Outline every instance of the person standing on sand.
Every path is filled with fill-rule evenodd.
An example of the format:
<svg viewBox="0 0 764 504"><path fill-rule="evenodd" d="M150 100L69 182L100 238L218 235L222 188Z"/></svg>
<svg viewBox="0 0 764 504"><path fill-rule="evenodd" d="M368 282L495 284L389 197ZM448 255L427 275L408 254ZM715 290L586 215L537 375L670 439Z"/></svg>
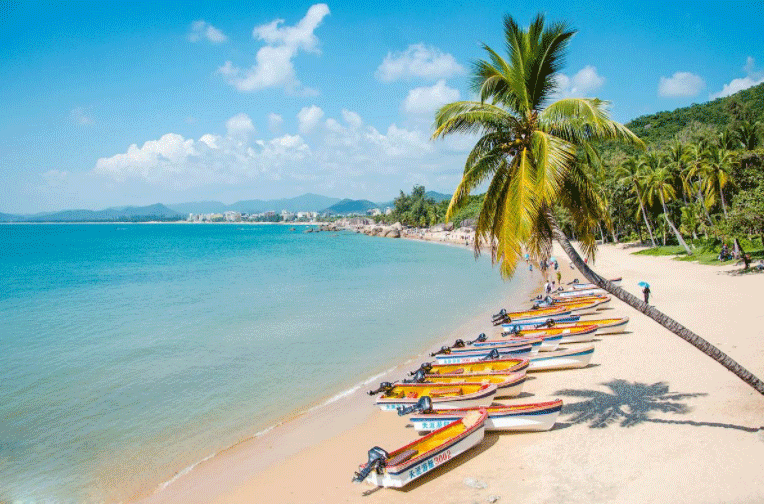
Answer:
<svg viewBox="0 0 764 504"><path fill-rule="evenodd" d="M557 271L556 276L557 280L557 284L560 285L561 285L561 272L559 271Z"/></svg>
<svg viewBox="0 0 764 504"><path fill-rule="evenodd" d="M649 304L649 297L651 292L649 286L645 286L643 290L644 302L647 304Z"/></svg>

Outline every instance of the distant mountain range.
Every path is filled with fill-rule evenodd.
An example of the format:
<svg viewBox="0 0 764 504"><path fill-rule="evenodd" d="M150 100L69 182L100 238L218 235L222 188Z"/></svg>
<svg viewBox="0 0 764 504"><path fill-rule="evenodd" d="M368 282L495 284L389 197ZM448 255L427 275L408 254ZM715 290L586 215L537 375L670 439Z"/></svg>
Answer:
<svg viewBox="0 0 764 504"><path fill-rule="evenodd" d="M228 205L215 201L202 201L168 205L158 204L140 207L133 206L113 207L98 211L88 210L68 210L22 215L0 213L0 222L98 222L121 221L176 220L184 219L190 213L198 214L221 213L228 211L237 211L243 213L257 213L286 210L291 212L308 211L336 214L363 213L372 208L384 209L389 206L393 206L393 202L375 203L368 200L355 200L334 198L308 193L294 198L270 200L251 200L241 201ZM426 196L439 201L450 198L451 196L429 190Z"/></svg>

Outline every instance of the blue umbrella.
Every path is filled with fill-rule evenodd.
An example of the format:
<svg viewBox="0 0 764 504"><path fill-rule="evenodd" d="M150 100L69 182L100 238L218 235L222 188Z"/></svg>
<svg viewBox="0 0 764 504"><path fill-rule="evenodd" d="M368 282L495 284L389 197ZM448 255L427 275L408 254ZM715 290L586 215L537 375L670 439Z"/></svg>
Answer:
<svg viewBox="0 0 764 504"><path fill-rule="evenodd" d="M648 283L643 281L642 281L638 283L639 286L644 287L649 289L650 287Z"/></svg>

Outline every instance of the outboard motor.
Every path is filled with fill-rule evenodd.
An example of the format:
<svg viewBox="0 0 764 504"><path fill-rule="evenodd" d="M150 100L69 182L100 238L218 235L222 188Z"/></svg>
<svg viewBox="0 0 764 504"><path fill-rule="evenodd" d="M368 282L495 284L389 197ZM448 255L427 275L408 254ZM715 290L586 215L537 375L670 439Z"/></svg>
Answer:
<svg viewBox="0 0 764 504"><path fill-rule="evenodd" d="M412 376L416 374L417 372L422 371L426 374L427 373L432 370L432 364L428 362L421 364L419 369L408 374Z"/></svg>
<svg viewBox="0 0 764 504"><path fill-rule="evenodd" d="M555 325L555 321L553 319L549 318L544 322L535 326L537 328L547 327L551 327Z"/></svg>
<svg viewBox="0 0 764 504"><path fill-rule="evenodd" d="M468 342L466 343L471 345L477 342L483 342L487 340L487 337L485 333L481 333L476 339Z"/></svg>
<svg viewBox="0 0 764 504"><path fill-rule="evenodd" d="M420 369L415 372L412 376L413 376L411 379L403 380L403 383L421 383L425 382L426 378L424 370L420 368Z"/></svg>
<svg viewBox="0 0 764 504"><path fill-rule="evenodd" d="M416 404L406 407L399 407L397 410L399 416L402 416L413 413L427 413L432 411L432 404L430 396L422 396Z"/></svg>
<svg viewBox="0 0 764 504"><path fill-rule="evenodd" d="M451 353L451 347L446 346L442 346L441 349L436 352L429 354L434 357L434 356L442 354L447 355Z"/></svg>
<svg viewBox="0 0 764 504"><path fill-rule="evenodd" d="M383 448L376 446L368 451L368 461L365 467L355 473L352 482L359 483L366 479L366 477L370 474L372 470L376 470L378 474L381 474L386 462L389 458L389 455Z"/></svg>
<svg viewBox="0 0 764 504"><path fill-rule="evenodd" d="M492 321L494 325L499 325L495 322L502 320L503 320L507 317L506 312L507 314L506 309L501 309L498 313L493 315L492 317Z"/></svg>
<svg viewBox="0 0 764 504"><path fill-rule="evenodd" d="M500 354L498 350L494 348L487 355L480 359L482 361L495 360L500 358Z"/></svg>
<svg viewBox="0 0 764 504"><path fill-rule="evenodd" d="M381 392L387 393L391 391L394 387L393 383L387 382L382 382L377 390L375 390L367 392L368 395L375 395Z"/></svg>
<svg viewBox="0 0 764 504"><path fill-rule="evenodd" d="M520 326L516 325L514 325L509 332L511 334L515 336L519 336L521 333L521 331Z"/></svg>
<svg viewBox="0 0 764 504"><path fill-rule="evenodd" d="M465 343L462 339L457 339L453 345L452 344L451 348L462 348L466 346Z"/></svg>

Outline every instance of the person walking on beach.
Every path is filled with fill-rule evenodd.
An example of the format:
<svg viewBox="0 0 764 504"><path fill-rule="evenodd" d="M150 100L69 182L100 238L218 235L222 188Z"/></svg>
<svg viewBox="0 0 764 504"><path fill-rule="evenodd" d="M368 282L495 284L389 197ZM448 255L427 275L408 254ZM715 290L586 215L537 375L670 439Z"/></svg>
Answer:
<svg viewBox="0 0 764 504"><path fill-rule="evenodd" d="M559 271L557 271L556 276L557 280L557 284L560 285L561 285L561 272Z"/></svg>
<svg viewBox="0 0 764 504"><path fill-rule="evenodd" d="M649 286L645 286L643 289L644 302L647 304L649 304L649 297L651 292Z"/></svg>

